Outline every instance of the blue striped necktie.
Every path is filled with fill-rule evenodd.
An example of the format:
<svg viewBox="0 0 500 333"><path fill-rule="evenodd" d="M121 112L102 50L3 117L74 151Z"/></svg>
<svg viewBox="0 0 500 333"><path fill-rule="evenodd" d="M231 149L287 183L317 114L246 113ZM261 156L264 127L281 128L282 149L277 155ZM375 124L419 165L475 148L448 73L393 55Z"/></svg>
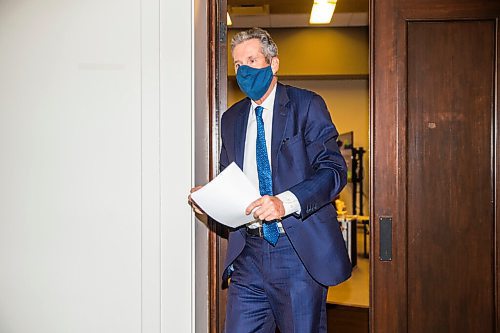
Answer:
<svg viewBox="0 0 500 333"><path fill-rule="evenodd" d="M266 144L264 124L262 116L264 108L261 106L257 106L255 110L257 125L256 153L256 157L259 185L259 189L261 196L268 195L273 196L271 171ZM264 239L274 246L277 242L279 237L279 230L276 221L269 223L263 223L263 233Z"/></svg>

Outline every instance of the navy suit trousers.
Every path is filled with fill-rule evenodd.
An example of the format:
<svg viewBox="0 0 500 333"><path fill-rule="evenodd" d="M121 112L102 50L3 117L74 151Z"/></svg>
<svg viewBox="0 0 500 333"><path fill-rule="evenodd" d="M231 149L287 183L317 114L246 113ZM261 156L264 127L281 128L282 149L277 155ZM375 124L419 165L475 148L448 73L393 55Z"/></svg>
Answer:
<svg viewBox="0 0 500 333"><path fill-rule="evenodd" d="M247 235L245 247L243 251L233 263L234 271L231 276L229 287L226 314L225 333L274 333L277 325L281 333L326 333L326 303L327 287L316 282L307 271L292 246L286 234L281 234L275 248L262 238Z"/></svg>

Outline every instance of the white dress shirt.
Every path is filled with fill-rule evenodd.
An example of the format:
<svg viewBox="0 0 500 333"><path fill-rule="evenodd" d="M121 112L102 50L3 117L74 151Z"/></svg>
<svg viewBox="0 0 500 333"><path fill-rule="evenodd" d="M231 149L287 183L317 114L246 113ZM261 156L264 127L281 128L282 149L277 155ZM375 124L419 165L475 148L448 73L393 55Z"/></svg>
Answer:
<svg viewBox="0 0 500 333"><path fill-rule="evenodd" d="M243 171L248 178L257 189L259 189L259 183L256 159L257 120L256 122L255 108L259 105L252 100L250 108L250 113L248 119L245 143L243 166ZM277 85L276 84L269 96L265 99L261 105L264 109L262 116L264 125L267 153L271 167L271 147L272 131L273 111ZM285 211L285 216L295 213L300 213L301 209L300 204L296 196L290 191L286 191L276 195L283 203ZM259 221L250 225L249 227L254 228L260 226Z"/></svg>

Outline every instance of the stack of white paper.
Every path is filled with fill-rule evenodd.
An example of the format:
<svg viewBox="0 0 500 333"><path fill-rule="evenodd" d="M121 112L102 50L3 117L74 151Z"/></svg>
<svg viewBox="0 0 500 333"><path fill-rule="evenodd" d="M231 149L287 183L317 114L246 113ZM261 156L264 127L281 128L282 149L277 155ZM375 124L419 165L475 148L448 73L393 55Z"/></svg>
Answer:
<svg viewBox="0 0 500 333"><path fill-rule="evenodd" d="M253 221L254 219L252 214L246 216L245 210L251 203L260 197L260 193L254 186L238 166L233 162L227 167L214 179L202 188L191 194L192 200L206 213L211 217L220 223L234 228Z"/></svg>

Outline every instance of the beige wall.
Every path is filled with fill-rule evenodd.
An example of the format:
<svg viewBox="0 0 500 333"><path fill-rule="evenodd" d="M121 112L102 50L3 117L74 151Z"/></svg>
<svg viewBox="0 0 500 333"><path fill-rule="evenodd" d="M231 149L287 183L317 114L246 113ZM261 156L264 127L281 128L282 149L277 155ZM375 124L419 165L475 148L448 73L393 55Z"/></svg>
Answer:
<svg viewBox="0 0 500 333"><path fill-rule="evenodd" d="M329 109L333 121L337 128L339 133L354 131L354 147L363 147L367 152L369 148L369 121L368 80L302 80L300 81L282 81L284 83L314 91L323 97ZM368 152L364 156L364 170L365 178L363 184L364 199L363 204L363 214L368 215L368 195L369 191L368 166ZM341 193L341 199L345 201L347 205L349 214L352 212L352 185L350 182Z"/></svg>
<svg viewBox="0 0 500 333"><path fill-rule="evenodd" d="M279 49L280 66L279 75L368 75L368 27L357 27L355 28L313 28L268 29ZM235 75L230 49L228 55L228 75ZM240 30L228 30L228 42L232 36Z"/></svg>
<svg viewBox="0 0 500 333"><path fill-rule="evenodd" d="M320 28L268 29L279 48L280 68L278 74L281 82L314 91L321 95L325 100L339 133L354 131L354 147L363 147L367 152L364 156L364 173L365 177L363 185L364 198L363 205L363 214L368 215L368 205L369 181L368 176L369 122L368 79L348 80L331 79L350 75L355 76L368 77L368 30L365 26L355 28ZM235 80L230 50L228 55L228 106L244 97ZM352 184L348 184L341 194L341 198L346 202L350 214L352 210ZM230 40L238 30L229 30L227 39Z"/></svg>

